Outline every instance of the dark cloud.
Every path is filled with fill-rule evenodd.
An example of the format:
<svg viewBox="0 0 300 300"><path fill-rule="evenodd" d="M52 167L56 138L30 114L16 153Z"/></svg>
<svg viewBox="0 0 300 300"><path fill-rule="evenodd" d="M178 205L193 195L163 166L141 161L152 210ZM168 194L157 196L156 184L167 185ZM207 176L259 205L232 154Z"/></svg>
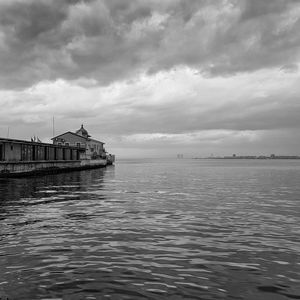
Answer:
<svg viewBox="0 0 300 300"><path fill-rule="evenodd" d="M290 7L289 6L293 2L291 1L285 1L279 0L267 1L255 0L252 0L248 1L244 1L243 4L243 10L241 15L241 19L243 20L259 18L263 16L272 15L276 15L280 14Z"/></svg>
<svg viewBox="0 0 300 300"><path fill-rule="evenodd" d="M9 1L0 2L0 86L5 89L28 86L43 80L92 78L102 84L107 84L117 80L127 79L141 73L152 73L173 68L177 66L187 65L211 76L231 74L298 63L299 57L300 35L299 2L290 0L269 0L183 1L134 0L130 1L118 0L93 0L87 1L71 0Z"/></svg>
<svg viewBox="0 0 300 300"><path fill-rule="evenodd" d="M53 5L53 2L44 2L33 2L29 4L25 5L21 5L18 3L13 3L9 5L2 10L1 16L0 23L3 27L7 29L7 33L13 34L14 40L21 43L28 43L32 42L37 39L43 34L47 34L48 32L53 31L59 27L61 23L66 17L66 10L62 8L58 9L57 7Z"/></svg>

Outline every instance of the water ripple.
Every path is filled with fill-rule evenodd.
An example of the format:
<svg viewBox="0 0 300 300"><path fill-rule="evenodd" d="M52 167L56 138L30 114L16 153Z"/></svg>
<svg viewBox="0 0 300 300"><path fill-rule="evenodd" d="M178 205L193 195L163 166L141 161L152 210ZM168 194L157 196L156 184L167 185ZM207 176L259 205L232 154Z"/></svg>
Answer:
<svg viewBox="0 0 300 300"><path fill-rule="evenodd" d="M124 161L111 168L21 179L0 180L0 298L19 299L232 299L300 299L300 264L299 260L300 246L300 210L299 206L300 190L299 186L300 172L300 162L238 161L200 161L179 160L159 162L153 161Z"/></svg>

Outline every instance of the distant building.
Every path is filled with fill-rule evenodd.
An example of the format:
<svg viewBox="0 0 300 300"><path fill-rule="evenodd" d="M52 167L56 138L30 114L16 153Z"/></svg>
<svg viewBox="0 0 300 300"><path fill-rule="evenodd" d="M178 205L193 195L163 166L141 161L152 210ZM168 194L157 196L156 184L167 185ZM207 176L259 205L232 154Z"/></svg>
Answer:
<svg viewBox="0 0 300 300"><path fill-rule="evenodd" d="M58 145L70 146L74 146L78 148L85 149L85 151L81 155L81 159L82 159L105 158L106 154L104 147L104 143L100 141L91 138L86 129L81 124L81 128L75 132L69 131L59 135L52 138L53 144Z"/></svg>

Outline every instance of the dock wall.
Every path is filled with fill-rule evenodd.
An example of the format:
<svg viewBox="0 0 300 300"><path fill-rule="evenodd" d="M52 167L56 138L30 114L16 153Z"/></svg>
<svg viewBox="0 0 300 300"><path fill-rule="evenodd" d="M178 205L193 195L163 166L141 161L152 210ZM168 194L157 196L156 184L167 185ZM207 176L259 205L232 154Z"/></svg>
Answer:
<svg viewBox="0 0 300 300"><path fill-rule="evenodd" d="M105 167L107 163L106 160L71 160L65 161L67 160L57 161L58 160L52 161L33 161L11 162L0 162L0 177L10 177L23 176L35 174L48 173L55 173L69 171Z"/></svg>

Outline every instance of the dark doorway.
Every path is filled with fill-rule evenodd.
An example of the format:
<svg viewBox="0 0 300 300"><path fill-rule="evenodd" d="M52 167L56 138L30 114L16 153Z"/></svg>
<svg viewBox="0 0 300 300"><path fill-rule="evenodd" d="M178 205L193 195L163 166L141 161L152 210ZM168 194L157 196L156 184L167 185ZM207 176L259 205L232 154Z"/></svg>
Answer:
<svg viewBox="0 0 300 300"><path fill-rule="evenodd" d="M33 145L32 148L32 161L35 161L36 159L37 153L36 149L37 150L35 145Z"/></svg>
<svg viewBox="0 0 300 300"><path fill-rule="evenodd" d="M4 160L3 159L3 146L4 145L0 144L0 161Z"/></svg>
<svg viewBox="0 0 300 300"><path fill-rule="evenodd" d="M49 149L46 145L44 148L44 160L48 160L48 157Z"/></svg>

